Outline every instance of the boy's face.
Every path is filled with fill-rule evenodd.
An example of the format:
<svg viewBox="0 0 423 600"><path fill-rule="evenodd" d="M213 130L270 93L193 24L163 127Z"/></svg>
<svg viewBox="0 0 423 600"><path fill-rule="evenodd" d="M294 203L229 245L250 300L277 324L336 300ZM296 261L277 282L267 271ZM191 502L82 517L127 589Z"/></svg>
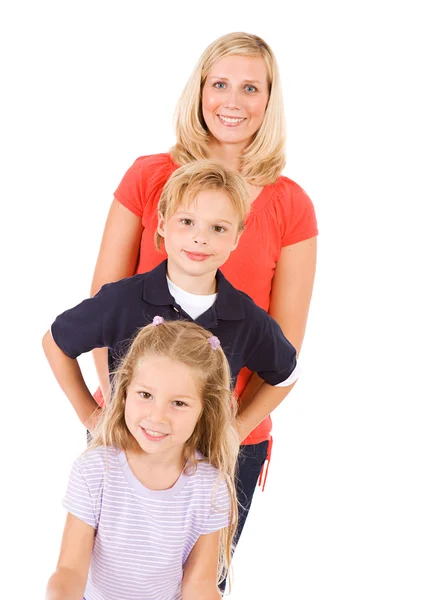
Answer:
<svg viewBox="0 0 423 600"><path fill-rule="evenodd" d="M226 262L230 254L237 246L240 236L238 232L239 220L237 213L230 199L223 191L211 189L199 192L196 197L185 206L180 206L172 217L165 221L159 213L158 232L163 236L169 262L173 268L186 275L201 276L215 271Z"/></svg>

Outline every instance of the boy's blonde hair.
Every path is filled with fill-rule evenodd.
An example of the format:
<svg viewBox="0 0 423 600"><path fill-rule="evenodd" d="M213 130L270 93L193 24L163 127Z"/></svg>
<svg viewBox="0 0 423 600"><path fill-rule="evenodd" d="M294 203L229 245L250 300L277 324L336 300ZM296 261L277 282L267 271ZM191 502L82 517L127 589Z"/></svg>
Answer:
<svg viewBox="0 0 423 600"><path fill-rule="evenodd" d="M110 446L125 450L139 451L139 445L128 429L125 419L125 407L127 391L139 364L145 357L152 356L166 357L179 362L193 369L193 377L197 377L201 388L202 410L192 435L186 443L184 451L188 474L194 472L199 461L206 461L215 467L220 475L219 481L224 480L227 484L231 499L230 522L221 538L220 561L220 575L222 579L229 568L231 557L231 546L237 523L237 501L234 481L236 464L239 447L239 440L234 428L236 404L231 391L231 377L230 368L223 350L219 347L214 350L209 341L212 334L194 323L186 321L170 321L157 325L148 325L139 331L122 361L114 377L112 400L104 411L100 422L94 432L89 449ZM198 459L196 455L198 450L205 458Z"/></svg>
<svg viewBox="0 0 423 600"><path fill-rule="evenodd" d="M250 209L250 196L245 182L242 176L235 171L226 168L220 164L210 160L202 160L184 165L174 172L164 186L158 205L158 211L166 221L173 216L180 206L184 206L194 199L199 192L212 189L224 192L231 201L238 216L238 235L242 232L245 226L245 220ZM161 250L162 237L156 230L155 239L155 246L157 250Z"/></svg>
<svg viewBox="0 0 423 600"><path fill-rule="evenodd" d="M240 172L248 182L257 186L264 186L275 182L285 166L286 160L285 152L286 132L284 112L279 72L276 59L271 49L265 41L258 36L242 32L237 32L222 36L209 45L200 58L180 98L175 115L176 145L169 151L177 164L183 165L208 156L209 133L202 114L202 92L206 78L213 66L224 57L233 55L255 57L260 57L264 60L267 70L269 98L263 122L250 145L246 148L240 157Z"/></svg>

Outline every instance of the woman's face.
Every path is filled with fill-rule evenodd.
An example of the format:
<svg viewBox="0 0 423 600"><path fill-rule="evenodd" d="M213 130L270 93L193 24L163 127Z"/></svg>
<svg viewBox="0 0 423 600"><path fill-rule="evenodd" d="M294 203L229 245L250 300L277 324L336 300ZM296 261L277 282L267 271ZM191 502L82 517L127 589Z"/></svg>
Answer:
<svg viewBox="0 0 423 600"><path fill-rule="evenodd" d="M263 121L269 97L267 69L264 60L260 57L255 57L234 55L223 58L212 67L205 81L202 94L202 111L205 122L210 133L217 142L224 145L230 144L235 145L239 153L250 144L254 135L260 127Z"/></svg>

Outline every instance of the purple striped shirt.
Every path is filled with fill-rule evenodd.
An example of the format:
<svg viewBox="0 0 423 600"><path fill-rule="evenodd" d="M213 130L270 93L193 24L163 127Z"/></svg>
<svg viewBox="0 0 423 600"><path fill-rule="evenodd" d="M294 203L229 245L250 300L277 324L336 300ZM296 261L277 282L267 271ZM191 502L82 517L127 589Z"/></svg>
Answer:
<svg viewBox="0 0 423 600"><path fill-rule="evenodd" d="M183 567L192 548L200 536L228 526L230 501L226 482L220 482L217 470L208 463L199 463L195 474L189 475L182 473L172 488L165 490L149 490L134 477L123 451L109 447L89 450L75 461L63 505L71 513L94 528L96 532L88 579L84 596L86 600L180 600Z"/></svg>

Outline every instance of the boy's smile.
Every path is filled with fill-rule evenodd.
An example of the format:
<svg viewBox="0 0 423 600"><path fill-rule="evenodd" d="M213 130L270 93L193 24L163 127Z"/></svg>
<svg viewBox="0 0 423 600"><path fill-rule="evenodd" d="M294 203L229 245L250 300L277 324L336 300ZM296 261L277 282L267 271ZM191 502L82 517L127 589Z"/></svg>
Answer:
<svg viewBox="0 0 423 600"><path fill-rule="evenodd" d="M168 256L168 274L171 281L186 291L196 294L210 294L215 292L215 275L218 268L225 263L232 251L236 248L239 238L239 219L236 209L227 194L218 189L207 189L199 192L196 197L185 205L179 206L177 210L166 222L159 213L158 232L163 236L165 246Z"/></svg>

